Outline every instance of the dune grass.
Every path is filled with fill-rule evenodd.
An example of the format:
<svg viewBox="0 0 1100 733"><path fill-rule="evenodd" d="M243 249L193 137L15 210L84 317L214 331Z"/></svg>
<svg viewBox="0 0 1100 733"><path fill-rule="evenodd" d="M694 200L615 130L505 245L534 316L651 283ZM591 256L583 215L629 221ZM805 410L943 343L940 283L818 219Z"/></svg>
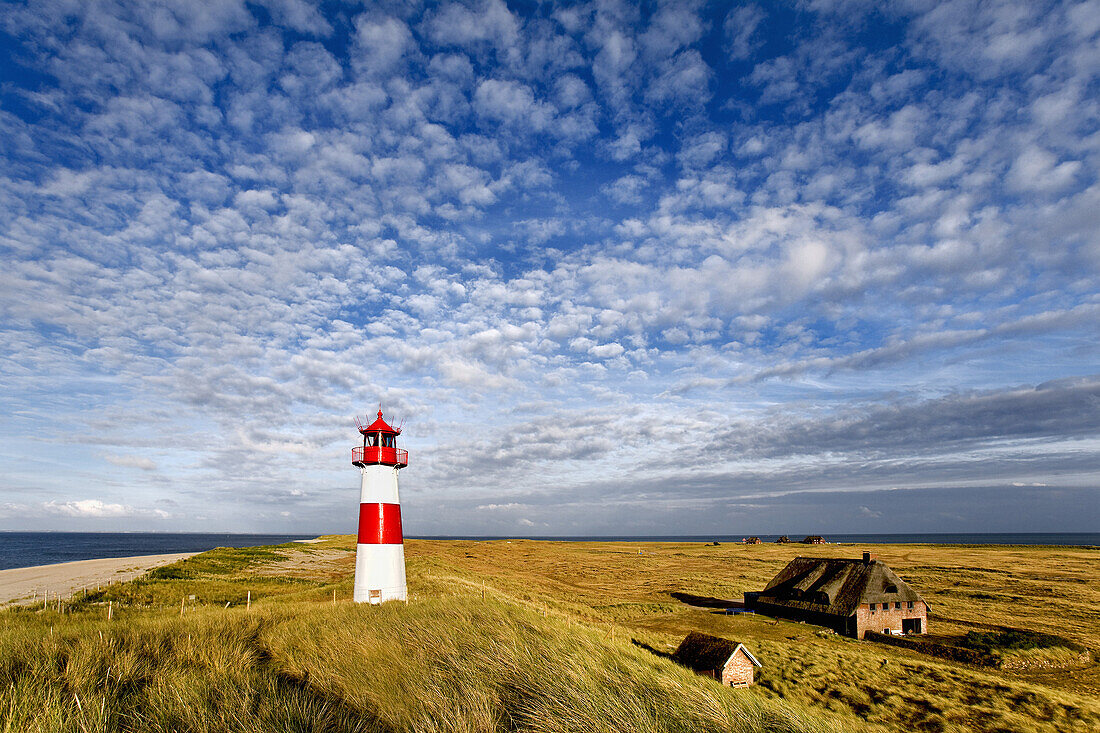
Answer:
<svg viewBox="0 0 1100 733"><path fill-rule="evenodd" d="M110 623L87 611L75 611L66 618L46 613L9 613L0 636L0 731L308 731L598 731L719 731L756 732L839 731L844 728L804 709L723 688L621 641L607 640L598 632L507 603L471 597L378 607L300 602L270 603L253 611L205 609L178 617L150 612Z"/></svg>
<svg viewBox="0 0 1100 733"><path fill-rule="evenodd" d="M850 556L863 548L613 543L409 541L406 545L411 603L366 607L348 603L353 573L354 538L336 536L318 544L206 552L66 606L64 615L40 609L13 609L0 616L0 731L166 731L819 731L840 730L1063 732L1100 729L1096 664L1054 669L1062 649L1096 649L1098 551L1088 548L959 548L904 546L873 548L931 601L933 632L1019 646L1060 637L1061 646L1000 649L1003 656L1021 655L1020 669L979 669L933 659L912 651L822 633L815 627L757 616L724 616L704 604L710 599L735 598L762 585L795 554ZM754 688L733 691L675 666L663 657L692 629L743 641L763 663ZM1003 635L1006 627L1026 629L1024 636ZM111 602L115 619L106 622L106 603ZM242 607L250 591L251 612Z"/></svg>
<svg viewBox="0 0 1100 733"><path fill-rule="evenodd" d="M695 629L745 642L765 666L757 675L762 693L859 718L899 731L1061 731L1100 730L1100 664L1067 658L1055 648L1034 652L1035 659L1013 660L1004 670L971 668L902 649L817 632L816 627L758 616L725 616L708 607L688 605L677 597L740 599L746 590L758 590L795 555L858 557L862 547L672 543L563 543L518 540L487 542L411 542L407 550L412 584L469 583L598 627L614 629L660 651L670 652L686 633ZM1025 627L1030 639L1064 637L1063 644L1097 650L1100 645L1100 550L1088 548L893 545L869 548L915 586L933 606L929 625L936 634L958 638L971 631L998 633L1005 627ZM1054 669L1055 663L1076 664L1076 668Z"/></svg>

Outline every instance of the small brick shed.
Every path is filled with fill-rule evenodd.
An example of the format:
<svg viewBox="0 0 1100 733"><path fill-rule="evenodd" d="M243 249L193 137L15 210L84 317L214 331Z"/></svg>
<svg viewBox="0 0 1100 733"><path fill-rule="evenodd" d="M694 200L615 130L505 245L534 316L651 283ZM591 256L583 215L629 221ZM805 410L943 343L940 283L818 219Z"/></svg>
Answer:
<svg viewBox="0 0 1100 733"><path fill-rule="evenodd" d="M681 643L672 656L673 660L701 675L708 676L720 681L724 685L735 687L747 687L753 684L754 667L761 667L760 663L741 643L698 632L691 632Z"/></svg>

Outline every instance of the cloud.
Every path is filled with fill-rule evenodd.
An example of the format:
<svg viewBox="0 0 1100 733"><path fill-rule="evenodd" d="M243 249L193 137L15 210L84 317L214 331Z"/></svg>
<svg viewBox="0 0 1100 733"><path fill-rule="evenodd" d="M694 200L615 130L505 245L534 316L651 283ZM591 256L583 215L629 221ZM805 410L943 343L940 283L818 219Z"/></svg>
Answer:
<svg viewBox="0 0 1100 733"><path fill-rule="evenodd" d="M152 459L142 456L106 454L104 457L108 462L118 466L136 468L146 471L153 471L157 469L157 465Z"/></svg>
<svg viewBox="0 0 1100 733"><path fill-rule="evenodd" d="M369 75L385 74L396 67L412 44L412 36L406 24L398 19L390 17L374 20L361 15L356 21L356 38L361 54L356 60Z"/></svg>
<svg viewBox="0 0 1100 733"><path fill-rule="evenodd" d="M728 44L728 53L731 59L747 59L762 42L757 36L757 29L766 17L763 11L757 5L748 5L732 9L727 15L724 21L723 28Z"/></svg>
<svg viewBox="0 0 1100 733"><path fill-rule="evenodd" d="M54 501L45 502L40 506L45 513L68 517L81 518L147 518L164 519L169 518L170 514L162 510L145 510L122 504L106 503L97 499L80 500L60 502Z"/></svg>
<svg viewBox="0 0 1100 733"><path fill-rule="evenodd" d="M1070 161L1060 162L1049 152L1033 145L1018 156L1008 172L1008 185L1015 190L1026 192L1052 192L1064 189L1073 183L1082 166L1079 161Z"/></svg>
<svg viewBox="0 0 1100 733"><path fill-rule="evenodd" d="M749 455L777 456L858 453L868 456L920 454L926 451L960 452L974 446L1008 440L1084 439L1100 434L1100 413L1089 408L1100 403L1100 376L1053 381L1031 387L955 394L927 401L863 405L834 414L818 415L794 420L776 417L765 431L754 425L738 425L714 438L714 448Z"/></svg>
<svg viewBox="0 0 1100 733"><path fill-rule="evenodd" d="M411 518L446 535L469 521L488 532L515 532L520 515L552 534L623 525L656 530L642 507L659 506L684 528L720 525L747 495L767 495L761 521L810 516L780 496L823 489L992 491L990 485L1039 491L1096 484L1095 425L1079 407L1095 400L1098 232L1094 14L1085 4L1053 3L1036 13L1014 4L950 1L927 6L816 2L781 17L762 4L715 10L696 3L600 4L544 9L481 1L353 12L297 3L81 4L62 29L48 5L17 5L4 14L4 62L19 71L5 89L0 178L0 420L4 501L51 527L163 526L149 507L169 507L180 529L199 529L211 511L232 530L338 525L356 490L347 458L353 415L378 401L410 418L404 438L415 461L401 474ZM869 506L891 522L889 506L850 491L831 515L838 523ZM946 514L968 516L960 501L934 494Z"/></svg>

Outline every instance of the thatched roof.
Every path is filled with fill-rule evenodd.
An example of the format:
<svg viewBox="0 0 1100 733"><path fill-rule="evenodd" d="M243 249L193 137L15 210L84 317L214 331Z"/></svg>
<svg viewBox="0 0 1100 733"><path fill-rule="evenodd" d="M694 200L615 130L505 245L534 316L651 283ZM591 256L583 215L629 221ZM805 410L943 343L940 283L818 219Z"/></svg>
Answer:
<svg viewBox="0 0 1100 733"><path fill-rule="evenodd" d="M883 563L877 560L866 561L857 559L796 557L757 595L757 602L797 609L847 617L864 603L923 601L920 595Z"/></svg>
<svg viewBox="0 0 1100 733"><path fill-rule="evenodd" d="M698 632L691 632L681 643L672 656L674 661L697 672L709 672L721 670L738 649L742 650L755 666L761 666L754 656L738 642Z"/></svg>

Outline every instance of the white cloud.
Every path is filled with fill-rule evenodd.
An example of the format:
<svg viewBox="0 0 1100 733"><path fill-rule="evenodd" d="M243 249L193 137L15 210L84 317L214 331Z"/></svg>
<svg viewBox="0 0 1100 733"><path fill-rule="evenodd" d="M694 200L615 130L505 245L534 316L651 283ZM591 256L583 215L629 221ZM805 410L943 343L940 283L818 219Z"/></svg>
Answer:
<svg viewBox="0 0 1100 733"><path fill-rule="evenodd" d="M1059 162L1053 154L1036 146L1031 146L1018 156L1009 171L1007 179L1010 186L1017 191L1056 192L1071 186L1083 165L1078 161Z"/></svg>
<svg viewBox="0 0 1100 733"><path fill-rule="evenodd" d="M757 30L765 18L763 11L757 5L747 5L730 10L726 17L723 26L728 45L728 52L731 59L747 59L761 43L757 35Z"/></svg>
<svg viewBox="0 0 1100 733"><path fill-rule="evenodd" d="M44 502L41 507L46 514L50 514L78 518L155 518L164 519L170 517L169 513L162 510L147 510L137 509L131 506L122 504L106 503L97 499L85 499L65 502L51 501Z"/></svg>
<svg viewBox="0 0 1100 733"><path fill-rule="evenodd" d="M137 468L146 471L153 471L157 469L157 464L150 458L143 456L128 455L106 454L103 458L114 465L124 467Z"/></svg>
<svg viewBox="0 0 1100 733"><path fill-rule="evenodd" d="M369 75L383 74L391 70L399 64L412 43L412 36L406 24L400 20L390 17L375 20L361 15L355 20L356 40L361 50L361 57L355 59Z"/></svg>
<svg viewBox="0 0 1100 733"><path fill-rule="evenodd" d="M602 4L537 12L496 1L353 17L299 4L80 5L65 36L42 5L13 6L3 23L36 84L15 83L0 121L5 177L0 180L0 334L0 426L13 441L0 466L13 505L53 520L142 518L145 486L117 484L123 469L158 470L183 522L216 506L234 528L285 526L274 508L253 516L273 485L303 487L294 522L331 522L333 487L345 486L351 413L379 400L409 416L411 515L435 522L424 496L475 508L523 504L522 516L564 532L589 520L568 508L573 494L592 495L626 517L639 496L638 465L658 480L683 467L638 461L655 425L673 427L661 439L684 451L724 420L745 420L745 432L775 435L777 421L871 407L978 388L1000 389L1092 373L1099 243L1094 52L1091 10L1056 3L1042 14L1003 4L907 6L890 9L891 48L867 48L859 35L881 21L865 4L817 2L781 30L755 5L716 18L694 4ZM819 455L754 463L734 452L691 469L693 491L825 478L835 486L866 476L838 458ZM899 446L897 462L864 456L875 486L890 486L889 466L913 467L912 485L975 480L974 465L945 446ZM1063 440L1052 431L1047 454L1019 434L1007 441L1042 466L1085 464L1073 442L1088 432ZM507 480L476 484L452 441L477 433L479 469ZM91 447L91 461L55 449L76 434ZM592 486L591 458L614 480ZM118 504L67 496L72 485ZM1057 483L1039 468L1034 483Z"/></svg>

